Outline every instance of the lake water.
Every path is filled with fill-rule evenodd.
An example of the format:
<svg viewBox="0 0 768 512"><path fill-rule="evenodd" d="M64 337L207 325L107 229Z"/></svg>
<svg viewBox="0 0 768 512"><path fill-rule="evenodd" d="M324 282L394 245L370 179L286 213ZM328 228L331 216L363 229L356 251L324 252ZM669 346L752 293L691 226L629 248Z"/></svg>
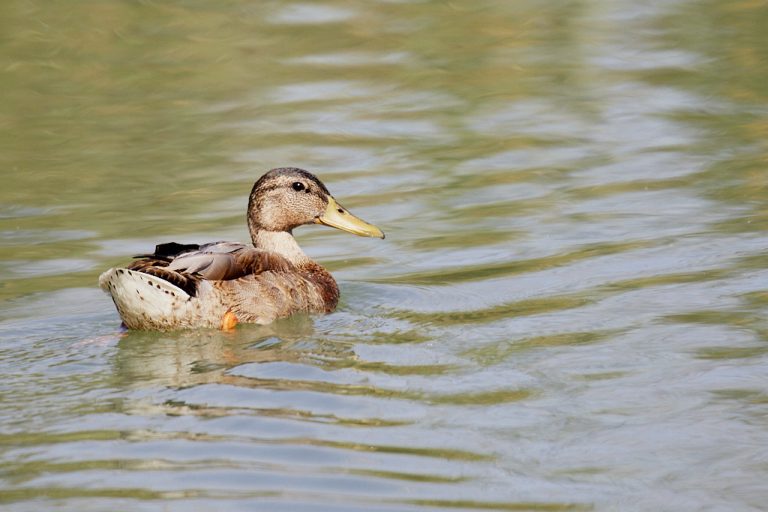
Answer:
<svg viewBox="0 0 768 512"><path fill-rule="evenodd" d="M226 511L641 510L768 510L768 87L768 9L764 1L478 1L260 2L196 0L182 1L8 1L0 4L0 170L0 506L9 512L47 510ZM332 270L343 291L338 312L221 332L122 333L112 301L97 288L98 273L166 241L248 240L243 213L251 185L264 171L277 166L299 166L317 173L345 207L386 231L387 240L363 239L321 227L301 228L296 236L309 254Z"/></svg>

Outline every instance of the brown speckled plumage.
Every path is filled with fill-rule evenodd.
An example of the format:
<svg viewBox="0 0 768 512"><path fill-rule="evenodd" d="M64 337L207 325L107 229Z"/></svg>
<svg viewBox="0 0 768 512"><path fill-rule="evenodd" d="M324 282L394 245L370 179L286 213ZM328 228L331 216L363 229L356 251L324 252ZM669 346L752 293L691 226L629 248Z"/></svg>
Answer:
<svg viewBox="0 0 768 512"><path fill-rule="evenodd" d="M238 322L264 324L295 313L326 313L334 310L339 300L339 289L333 277L321 266L305 255L292 236L292 230L300 225L314 223L324 224L365 236L384 236L380 230L355 217L335 202L325 186L313 175L300 169L282 168L269 171L255 183L249 198L247 218L253 246L230 242L217 242L203 245L170 243L158 245L154 253L140 256L124 268L112 268L100 276L100 286L111 295L124 324L129 328L160 330L203 327L228 327Z"/></svg>

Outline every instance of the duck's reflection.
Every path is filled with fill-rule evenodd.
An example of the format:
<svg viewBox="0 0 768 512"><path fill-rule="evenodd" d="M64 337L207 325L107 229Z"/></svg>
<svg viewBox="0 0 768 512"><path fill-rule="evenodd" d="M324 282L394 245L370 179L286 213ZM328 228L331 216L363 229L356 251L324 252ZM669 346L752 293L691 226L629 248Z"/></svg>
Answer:
<svg viewBox="0 0 768 512"><path fill-rule="evenodd" d="M282 361L297 362L308 353L323 350L312 341L315 326L311 317L297 315L267 325L249 325L227 332L212 330L182 331L165 333L134 331L128 331L118 342L114 376L123 387L151 387L162 386L176 388L224 382L227 370L246 363Z"/></svg>

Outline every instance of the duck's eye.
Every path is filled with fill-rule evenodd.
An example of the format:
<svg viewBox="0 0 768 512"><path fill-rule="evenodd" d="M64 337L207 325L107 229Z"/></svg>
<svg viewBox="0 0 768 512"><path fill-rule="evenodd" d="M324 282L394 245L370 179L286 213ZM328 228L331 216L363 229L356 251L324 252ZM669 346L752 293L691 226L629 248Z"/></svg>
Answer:
<svg viewBox="0 0 768 512"><path fill-rule="evenodd" d="M304 190L305 189L305 185L303 183L299 182L295 182L291 185L294 190L299 192Z"/></svg>

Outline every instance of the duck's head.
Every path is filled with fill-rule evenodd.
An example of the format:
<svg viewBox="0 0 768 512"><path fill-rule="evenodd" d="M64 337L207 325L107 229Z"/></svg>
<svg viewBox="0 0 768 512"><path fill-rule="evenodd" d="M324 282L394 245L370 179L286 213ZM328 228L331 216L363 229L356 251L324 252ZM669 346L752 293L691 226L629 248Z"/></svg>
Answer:
<svg viewBox="0 0 768 512"><path fill-rule="evenodd" d="M361 236L384 238L384 233L378 228L353 215L343 207L337 203L323 183L314 175L304 170L296 168L277 168L266 173L255 183L250 195L247 215L249 228L252 234L260 231L289 232L300 225L316 223L334 227Z"/></svg>

